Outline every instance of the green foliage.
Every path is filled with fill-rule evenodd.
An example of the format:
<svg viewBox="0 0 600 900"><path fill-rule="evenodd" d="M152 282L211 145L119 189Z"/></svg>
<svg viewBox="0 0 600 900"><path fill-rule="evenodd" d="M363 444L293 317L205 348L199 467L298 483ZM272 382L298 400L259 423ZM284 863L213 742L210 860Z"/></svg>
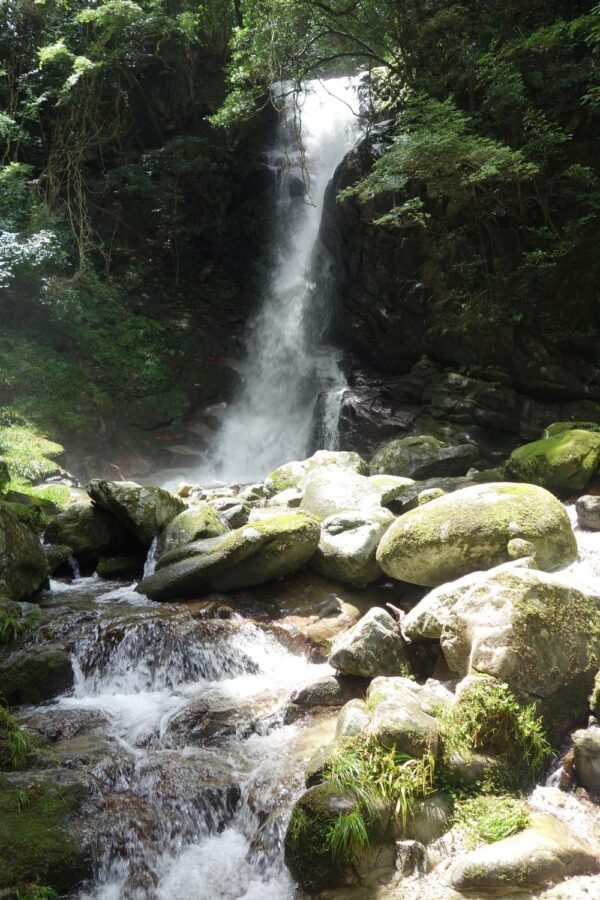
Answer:
<svg viewBox="0 0 600 900"><path fill-rule="evenodd" d="M39 617L37 613L33 612L24 615L14 610L0 608L0 646L10 646L15 643L22 637L35 629L39 621Z"/></svg>
<svg viewBox="0 0 600 900"><path fill-rule="evenodd" d="M0 454L6 459L12 479L17 481L21 479L36 481L55 474L60 471L60 466L55 459L62 457L64 450L62 446L50 440L33 425L22 420L16 420L4 410L0 409Z"/></svg>
<svg viewBox="0 0 600 900"><path fill-rule="evenodd" d="M30 747L30 743L27 737L10 714L4 707L0 705L0 769L21 769L25 766Z"/></svg>
<svg viewBox="0 0 600 900"><path fill-rule="evenodd" d="M524 706L519 703L506 685L486 678L480 678L466 689L457 702L442 711L441 722L443 742L443 758L447 759L453 752L467 757L474 752L489 753L499 756L504 764L493 776L507 787L518 787L527 783L531 784L552 755L551 748L546 736L541 717L537 713L534 705Z"/></svg>
<svg viewBox="0 0 600 900"><path fill-rule="evenodd" d="M484 795L465 798L456 804L454 814L454 822L464 830L466 846L473 847L480 843L493 843L504 839L528 827L531 819L529 809L524 801L508 795Z"/></svg>
<svg viewBox="0 0 600 900"><path fill-rule="evenodd" d="M16 894L17 900L56 900L59 896L57 891L50 887L37 884L30 884L25 887L17 889Z"/></svg>
<svg viewBox="0 0 600 900"><path fill-rule="evenodd" d="M334 751L327 761L324 778L340 795L353 797L357 803L356 809L347 814L340 814L327 834L327 844L333 855L345 855L347 859L355 858L363 852L369 841L369 832L374 823L392 817L400 822L404 828L415 802L433 791L435 764L433 757L428 754L418 760L400 752L395 748L387 749L372 738L345 739Z"/></svg>

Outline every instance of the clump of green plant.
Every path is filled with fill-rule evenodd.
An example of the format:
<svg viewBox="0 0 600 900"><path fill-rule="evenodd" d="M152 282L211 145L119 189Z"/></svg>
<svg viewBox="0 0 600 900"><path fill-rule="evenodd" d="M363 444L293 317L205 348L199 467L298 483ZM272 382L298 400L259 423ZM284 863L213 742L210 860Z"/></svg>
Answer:
<svg viewBox="0 0 600 900"><path fill-rule="evenodd" d="M454 753L466 758L474 752L490 753L500 758L504 765L499 770L507 788L532 782L552 755L552 751L546 736L541 717L537 713L534 705L521 706L506 684L491 679L481 678L466 689L456 703L443 711L441 715L444 760Z"/></svg>
<svg viewBox="0 0 600 900"><path fill-rule="evenodd" d="M16 896L17 900L54 900L59 897L58 892L51 887L42 885L31 884L16 891Z"/></svg>
<svg viewBox="0 0 600 900"><path fill-rule="evenodd" d="M479 843L493 843L504 839L528 827L530 823L530 813L525 801L506 795L480 795L465 798L456 803L454 814L454 822L463 828L466 845L472 848Z"/></svg>
<svg viewBox="0 0 600 900"><path fill-rule="evenodd" d="M30 632L36 627L38 620L38 616L35 612L29 613L24 616L16 610L8 609L0 609L0 646L10 646L15 643L21 637Z"/></svg>
<svg viewBox="0 0 600 900"><path fill-rule="evenodd" d="M371 826L377 822L383 831L391 819L399 821L404 828L415 802L434 790L435 759L429 754L417 759L399 751L394 747L388 749L373 738L347 739L335 750L329 759L324 773L324 780L332 784L341 795L350 796L356 800L356 808L347 814L340 813L327 832L327 846L334 855L354 859L368 847Z"/></svg>
<svg viewBox="0 0 600 900"><path fill-rule="evenodd" d="M26 735L19 727L17 723L7 710L0 706L0 769L22 769L25 765L30 748L30 742Z"/></svg>
<svg viewBox="0 0 600 900"><path fill-rule="evenodd" d="M6 460L12 480L23 481L33 481L42 479L60 472L60 466L56 460L64 453L64 448L46 437L34 426L23 420L17 421L5 410L0 410L0 453Z"/></svg>

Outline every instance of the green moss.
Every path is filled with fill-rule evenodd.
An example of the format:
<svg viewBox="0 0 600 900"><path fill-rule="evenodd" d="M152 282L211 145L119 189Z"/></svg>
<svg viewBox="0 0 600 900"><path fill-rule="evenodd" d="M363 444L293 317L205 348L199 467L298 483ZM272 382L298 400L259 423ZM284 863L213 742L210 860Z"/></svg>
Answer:
<svg viewBox="0 0 600 900"><path fill-rule="evenodd" d="M38 648L34 651L22 651L7 660L0 668L0 695L9 705L35 704L51 698L71 687L73 682L73 673L69 654L62 650L43 650Z"/></svg>
<svg viewBox="0 0 600 900"><path fill-rule="evenodd" d="M0 501L0 507L10 513L19 521L34 531L43 531L46 527L48 523L48 518L40 509L35 506L31 506L18 503L4 501Z"/></svg>
<svg viewBox="0 0 600 900"><path fill-rule="evenodd" d="M83 799L84 790L78 785L56 786L44 778L15 783L5 778L0 778L0 889L17 888L26 891L30 885L41 882L62 893L70 891L88 874L88 866L79 838L69 827L69 820Z"/></svg>
<svg viewBox="0 0 600 900"><path fill-rule="evenodd" d="M592 422L579 422L560 422L551 424L545 429L543 437L548 438L556 436L572 430L580 430L593 432L597 433L600 432L600 424Z"/></svg>
<svg viewBox="0 0 600 900"><path fill-rule="evenodd" d="M43 503L42 508L50 508L45 504L50 504L54 506L57 511L64 511L69 504L71 496L71 490L68 486L59 484L55 485L33 485L23 482L11 482L8 486L7 490L15 490Z"/></svg>
<svg viewBox="0 0 600 900"><path fill-rule="evenodd" d="M297 488L301 480L301 476L294 474L286 465L268 474L268 479L274 493L278 493L290 488Z"/></svg>
<svg viewBox="0 0 600 900"><path fill-rule="evenodd" d="M475 473L472 477L476 483L481 483L502 482L505 478L505 470L503 466L484 470Z"/></svg>
<svg viewBox="0 0 600 900"><path fill-rule="evenodd" d="M599 716L600 714L600 672L598 672L595 677L592 693L589 699L590 707L591 710L594 715Z"/></svg>
<svg viewBox="0 0 600 900"><path fill-rule="evenodd" d="M525 445L513 451L506 464L507 475L518 480L530 482L555 491L574 491L584 489L590 481L600 462L600 434L575 429L563 432Z"/></svg>
<svg viewBox="0 0 600 900"><path fill-rule="evenodd" d="M57 461L64 453L64 447L50 440L33 425L24 421L11 421L9 417L0 415L0 452L7 461L12 481L19 483L23 481L38 481L59 473L62 469Z"/></svg>

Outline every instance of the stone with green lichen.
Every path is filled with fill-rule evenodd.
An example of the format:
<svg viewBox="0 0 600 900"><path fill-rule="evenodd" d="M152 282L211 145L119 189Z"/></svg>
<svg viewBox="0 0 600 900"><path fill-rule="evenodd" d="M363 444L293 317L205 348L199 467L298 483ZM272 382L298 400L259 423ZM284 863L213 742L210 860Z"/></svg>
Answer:
<svg viewBox="0 0 600 900"><path fill-rule="evenodd" d="M130 581L137 579L142 576L144 565L144 558L139 556L120 556L104 557L99 560L96 570L98 576L105 579L124 580Z"/></svg>
<svg viewBox="0 0 600 900"><path fill-rule="evenodd" d="M382 536L394 520L392 513L385 509L338 513L325 519L322 524L319 545L311 561L311 567L321 575L346 583L363 586L379 578L382 573L376 559L376 551Z"/></svg>
<svg viewBox="0 0 600 900"><path fill-rule="evenodd" d="M453 889L463 892L506 893L546 885L576 874L600 871L600 859L595 849L582 838L569 830L564 820L545 814L532 815L532 827L498 842L478 848L457 861L451 871L450 878Z"/></svg>
<svg viewBox="0 0 600 900"><path fill-rule="evenodd" d="M20 522L35 532L42 532L47 526L49 520L46 514L39 508L33 505L28 505L16 502L11 502L0 499L0 509L3 509L10 513Z"/></svg>
<svg viewBox="0 0 600 900"><path fill-rule="evenodd" d="M73 684L73 671L69 654L64 649L58 648L42 649L38 648L14 651L0 663L0 696L10 705L39 704L69 690Z"/></svg>
<svg viewBox="0 0 600 900"><path fill-rule="evenodd" d="M578 429L573 429L525 445L514 450L506 464L507 477L536 484L554 491L562 492L583 490L590 482L600 463L600 434Z"/></svg>
<svg viewBox="0 0 600 900"><path fill-rule="evenodd" d="M313 891L335 886L343 881L348 869L348 863L343 857L332 854L328 846L328 833L341 815L347 815L359 808L356 798L350 795L342 795L332 783L322 783L310 788L299 799L294 806L285 837L285 862L295 880L306 890Z"/></svg>
<svg viewBox="0 0 600 900"><path fill-rule="evenodd" d="M519 538L531 542L536 549L536 561L540 568L550 571L571 562L577 557L577 546L568 516L562 505L553 495L537 486L504 483L471 486L440 498L400 516L383 537L377 552L377 559L384 572L397 580L433 587L455 579L471 572L490 568L509 560L507 545L512 538Z"/></svg>
<svg viewBox="0 0 600 900"><path fill-rule="evenodd" d="M12 600L21 601L30 598L43 584L48 574L48 565L38 537L32 530L13 515L5 506L0 505L0 594Z"/></svg>
<svg viewBox="0 0 600 900"><path fill-rule="evenodd" d="M59 474L63 471L60 462L65 452L63 447L59 444L50 440L34 426L24 422L16 422L7 424L0 424L0 453L8 465L12 481L38 482L46 478Z"/></svg>
<svg viewBox="0 0 600 900"><path fill-rule="evenodd" d="M391 475L422 479L440 476L457 476L464 475L479 457L478 448L473 444L447 444L430 435L418 435L392 440L377 451L370 462L370 470L372 474L385 473Z"/></svg>
<svg viewBox="0 0 600 900"><path fill-rule="evenodd" d="M465 590L447 614L440 641L443 653L450 670L460 675L477 674L491 676L504 683L517 695L536 704L555 742L569 727L586 717L587 701L600 660L600 617L595 600L555 576L533 569L506 567L503 571L497 570Z"/></svg>
<svg viewBox="0 0 600 900"><path fill-rule="evenodd" d="M351 451L330 451L320 450L306 460L289 462L270 473L265 480L266 493L270 496L290 488L301 488L305 479L311 472L321 469L335 468L365 475L369 474L369 466L359 454Z"/></svg>
<svg viewBox="0 0 600 900"><path fill-rule="evenodd" d="M149 546L153 539L157 535L179 514L185 509L183 500L160 487L144 487L133 482L119 481L109 481L94 479L88 484L88 492L94 503L114 515L131 534L145 546Z"/></svg>
<svg viewBox="0 0 600 900"><path fill-rule="evenodd" d="M370 475L369 482L380 495L380 501L383 506L394 504L395 501L402 501L403 497L410 488L414 487L415 483L414 479L384 474Z"/></svg>
<svg viewBox="0 0 600 900"><path fill-rule="evenodd" d="M351 471L328 469L313 471L304 482L304 494L300 508L322 520L330 516L349 511L381 511L381 494L372 483L371 479Z"/></svg>
<svg viewBox="0 0 600 900"><path fill-rule="evenodd" d="M87 877L91 876L91 860L77 824L77 815L89 791L83 783L69 782L65 775L57 782L56 772L32 773L0 776L0 892L21 890L20 896L29 897L28 890L32 884L44 884L62 895L71 893Z"/></svg>
<svg viewBox="0 0 600 900"><path fill-rule="evenodd" d="M228 530L227 526L222 522L214 508L208 502L202 502L183 511L170 521L160 536L158 548L159 554L167 552L185 544L195 541L219 536Z"/></svg>
<svg viewBox="0 0 600 900"><path fill-rule="evenodd" d="M320 527L314 518L302 513L291 513L252 522L222 536L185 545L161 556L155 573L142 581L138 587L139 591L156 600L169 600L180 597L196 597L210 590L232 590L260 584L295 572L304 567L313 555L319 542Z"/></svg>

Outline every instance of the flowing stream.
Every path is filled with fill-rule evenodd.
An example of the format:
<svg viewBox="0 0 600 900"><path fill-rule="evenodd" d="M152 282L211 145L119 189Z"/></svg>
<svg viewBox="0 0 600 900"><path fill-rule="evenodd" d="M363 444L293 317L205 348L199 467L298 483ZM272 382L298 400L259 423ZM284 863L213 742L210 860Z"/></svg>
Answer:
<svg viewBox="0 0 600 900"><path fill-rule="evenodd" d="M316 404L321 399L320 446L335 450L341 397L346 382L338 364L336 351L322 342L328 314L320 302L322 284L319 271L315 271L315 252L326 186L339 162L354 143L359 131L357 81L349 78L309 82L301 94L282 88L280 144L271 154L271 165L279 171L279 199L276 217L278 235L271 280L260 310L251 324L247 341L246 358L241 375L243 389L227 411L215 445L198 477L249 483L286 461L304 458L310 450Z"/></svg>
<svg viewBox="0 0 600 900"><path fill-rule="evenodd" d="M57 756L69 767L83 769L92 776L100 799L91 821L95 861L95 883L78 896L83 900L169 900L173 898L285 900L294 888L283 862L282 842L293 798L302 790L306 761L315 748L333 737L335 718L332 714L286 725L284 715L291 692L332 671L288 651L266 627L234 613L226 619L207 616L192 606L152 604L132 589L93 578L79 578L69 585L55 582L43 605L62 611L67 606L84 617L73 648L74 690L53 703L28 711L31 724L40 728L57 717L77 734L54 745Z"/></svg>

